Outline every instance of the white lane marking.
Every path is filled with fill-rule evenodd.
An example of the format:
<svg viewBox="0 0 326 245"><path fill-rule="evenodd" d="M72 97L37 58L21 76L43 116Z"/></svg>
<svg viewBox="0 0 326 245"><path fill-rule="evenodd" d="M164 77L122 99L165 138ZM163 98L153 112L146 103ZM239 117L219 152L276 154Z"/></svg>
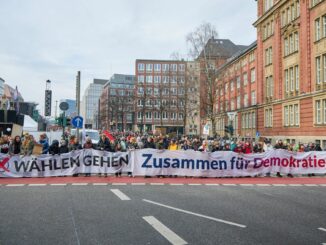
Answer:
<svg viewBox="0 0 326 245"><path fill-rule="evenodd" d="M174 186L183 186L185 184L179 183L172 183L169 185Z"/></svg>
<svg viewBox="0 0 326 245"><path fill-rule="evenodd" d="M204 184L207 186L219 186L221 184Z"/></svg>
<svg viewBox="0 0 326 245"><path fill-rule="evenodd" d="M316 184L304 184L304 186L309 186L307 187L312 186L319 186Z"/></svg>
<svg viewBox="0 0 326 245"><path fill-rule="evenodd" d="M48 184L28 184L28 186L33 187L45 186Z"/></svg>
<svg viewBox="0 0 326 245"><path fill-rule="evenodd" d="M260 186L263 187L268 186L272 186L269 184L256 184L256 186Z"/></svg>
<svg viewBox="0 0 326 245"><path fill-rule="evenodd" d="M285 184L271 184L274 186L279 186L277 187L284 186L288 186Z"/></svg>
<svg viewBox="0 0 326 245"><path fill-rule="evenodd" d="M240 186L254 186L254 184L240 184Z"/></svg>
<svg viewBox="0 0 326 245"><path fill-rule="evenodd" d="M149 203L159 206L163 207L177 211L184 213L189 214L200 217L204 218L218 222L230 225L235 226L242 228L246 228L246 226L244 225L232 222L221 219L216 218L205 215L200 214L178 208L177 208L163 204L156 202L145 199L143 199L143 201Z"/></svg>
<svg viewBox="0 0 326 245"><path fill-rule="evenodd" d="M221 184L224 186L238 186L235 184Z"/></svg>
<svg viewBox="0 0 326 245"><path fill-rule="evenodd" d="M182 245L189 244L170 229L158 220L153 216L146 216L142 218L148 223L157 231L164 237L173 245Z"/></svg>
<svg viewBox="0 0 326 245"><path fill-rule="evenodd" d="M109 184L107 183L93 183L94 186L106 186Z"/></svg>
<svg viewBox="0 0 326 245"><path fill-rule="evenodd" d="M145 183L131 183L131 185L138 186L142 186L147 184Z"/></svg>
<svg viewBox="0 0 326 245"><path fill-rule="evenodd" d="M112 185L119 186L124 186L128 184L124 183L112 183Z"/></svg>
<svg viewBox="0 0 326 245"><path fill-rule="evenodd" d="M193 183L195 184L187 184L190 186L201 186L203 184L199 184Z"/></svg>
<svg viewBox="0 0 326 245"><path fill-rule="evenodd" d="M150 183L150 185L155 185L153 186L159 185L160 186L165 184L163 183Z"/></svg>
<svg viewBox="0 0 326 245"><path fill-rule="evenodd" d="M326 186L326 184L321 184L318 186Z"/></svg>
<svg viewBox="0 0 326 245"><path fill-rule="evenodd" d="M304 186L301 184L288 184L288 186L292 186L295 187L300 186Z"/></svg>
<svg viewBox="0 0 326 245"><path fill-rule="evenodd" d="M87 183L72 183L72 186L86 186L89 184Z"/></svg>
<svg viewBox="0 0 326 245"><path fill-rule="evenodd" d="M326 232L326 229L321 227L319 228L318 229L318 230Z"/></svg>
<svg viewBox="0 0 326 245"><path fill-rule="evenodd" d="M21 187L26 185L24 184L8 184L5 186L10 187Z"/></svg>
<svg viewBox="0 0 326 245"><path fill-rule="evenodd" d="M66 186L68 184L62 183L57 183L53 184L49 184L52 186Z"/></svg>
<svg viewBox="0 0 326 245"><path fill-rule="evenodd" d="M124 201L126 200L130 200L130 198L119 190L120 189L111 189L111 193L112 192L118 197L122 200Z"/></svg>

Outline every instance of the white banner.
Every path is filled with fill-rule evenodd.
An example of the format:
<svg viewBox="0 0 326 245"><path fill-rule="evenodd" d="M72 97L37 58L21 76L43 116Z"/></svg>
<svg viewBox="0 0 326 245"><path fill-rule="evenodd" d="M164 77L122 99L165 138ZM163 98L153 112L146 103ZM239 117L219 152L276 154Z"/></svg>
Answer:
<svg viewBox="0 0 326 245"><path fill-rule="evenodd" d="M88 150L81 150L59 155L54 155L28 156L22 157L18 155L11 156L0 154L0 177L44 177L70 175L78 173L114 173L123 171L132 171L129 159L129 152L119 152L115 153L100 151L90 149Z"/></svg>
<svg viewBox="0 0 326 245"><path fill-rule="evenodd" d="M81 150L59 155L42 155L37 157L31 156L12 156L0 154L0 177L44 177L70 175L77 173L107 173L111 174L119 172L131 172L136 176L176 175L181 176L212 177L226 177L253 176L261 174L281 172L283 174L306 174L313 173L326 174L326 152L318 152L296 153L290 152L283 150L273 150L265 153L257 154L239 154L227 151L210 153L194 151L177 151L146 149L113 153L94 150Z"/></svg>
<svg viewBox="0 0 326 245"><path fill-rule="evenodd" d="M227 151L221 152L208 153L193 151L174 151L145 149L132 152L132 157L134 164L133 174L137 176L177 175L182 176L211 177L224 177L253 176L262 174L279 172L285 174L291 174L326 173L326 152L318 152L294 153L283 150L275 150L259 154L239 154Z"/></svg>

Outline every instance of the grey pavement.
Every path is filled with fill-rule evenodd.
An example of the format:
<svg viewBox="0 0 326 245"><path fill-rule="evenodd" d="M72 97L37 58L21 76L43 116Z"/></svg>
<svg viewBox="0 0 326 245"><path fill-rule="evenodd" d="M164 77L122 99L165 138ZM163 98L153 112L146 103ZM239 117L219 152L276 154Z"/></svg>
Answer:
<svg viewBox="0 0 326 245"><path fill-rule="evenodd" d="M0 244L83 244L110 244L114 245L133 244L137 245L148 244L173 244L142 217L152 216L189 244L321 244L326 243L326 232L317 228L326 228L326 187L275 187L218 186L73 186L69 186L13 187L0 187ZM131 200L122 200L110 189L118 189ZM222 222L218 220L244 225L245 228Z"/></svg>

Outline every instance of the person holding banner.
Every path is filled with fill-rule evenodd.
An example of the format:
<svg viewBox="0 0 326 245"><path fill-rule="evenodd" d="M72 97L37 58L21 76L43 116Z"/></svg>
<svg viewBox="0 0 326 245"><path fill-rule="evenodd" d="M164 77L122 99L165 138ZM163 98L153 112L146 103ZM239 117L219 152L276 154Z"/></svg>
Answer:
<svg viewBox="0 0 326 245"><path fill-rule="evenodd" d="M86 141L83 146L83 149L93 149L92 139L88 136L86 137ZM86 173L85 175L86 177L90 177L91 175L91 173Z"/></svg>
<svg viewBox="0 0 326 245"><path fill-rule="evenodd" d="M9 150L10 143L9 139L7 135L3 135L0 139L0 153L4 154L8 154Z"/></svg>
<svg viewBox="0 0 326 245"><path fill-rule="evenodd" d="M21 148L22 146L21 137L17 135L14 139L12 143L10 144L9 149L9 154L12 155L16 155L21 154Z"/></svg>

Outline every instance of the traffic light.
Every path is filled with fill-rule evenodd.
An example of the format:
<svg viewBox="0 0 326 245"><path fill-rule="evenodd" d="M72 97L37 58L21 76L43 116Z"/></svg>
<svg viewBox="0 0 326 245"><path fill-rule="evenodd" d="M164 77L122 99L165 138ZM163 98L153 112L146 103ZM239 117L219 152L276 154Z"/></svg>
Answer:
<svg viewBox="0 0 326 245"><path fill-rule="evenodd" d="M55 120L57 125L62 126L62 117L57 117Z"/></svg>
<svg viewBox="0 0 326 245"><path fill-rule="evenodd" d="M71 118L66 118L66 126L69 127L71 126Z"/></svg>

